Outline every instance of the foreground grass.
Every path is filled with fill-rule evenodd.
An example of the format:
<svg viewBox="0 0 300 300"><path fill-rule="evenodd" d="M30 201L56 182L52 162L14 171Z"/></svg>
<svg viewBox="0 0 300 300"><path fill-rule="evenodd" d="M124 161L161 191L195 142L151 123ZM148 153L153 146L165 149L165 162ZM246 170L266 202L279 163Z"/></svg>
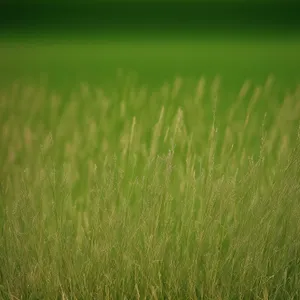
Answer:
<svg viewBox="0 0 300 300"><path fill-rule="evenodd" d="M218 110L223 101L218 79L208 85L202 78L196 88L185 90L179 78L174 84L164 85L161 90L153 91L128 85L111 93L84 85L66 101L40 86L21 86L16 83L1 92L0 174L1 188L0 220L1 224L0 245L0 299L299 299L300 275L300 209L300 133L299 129L300 109L300 89L286 94L285 98L277 100L276 89L269 80L263 87L253 87L246 81L233 104L226 110Z"/></svg>

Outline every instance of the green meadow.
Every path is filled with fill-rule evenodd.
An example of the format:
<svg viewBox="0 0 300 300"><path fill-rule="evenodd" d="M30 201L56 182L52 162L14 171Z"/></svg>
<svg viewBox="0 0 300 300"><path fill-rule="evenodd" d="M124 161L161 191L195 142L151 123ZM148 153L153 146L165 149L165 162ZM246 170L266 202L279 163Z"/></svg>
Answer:
<svg viewBox="0 0 300 300"><path fill-rule="evenodd" d="M289 36L252 36L167 38L162 35L156 39L136 37L76 38L1 38L0 47L0 265L0 299L231 299L300 299L300 121L300 39Z"/></svg>
<svg viewBox="0 0 300 300"><path fill-rule="evenodd" d="M266 32L249 31L246 35L241 32L208 34L204 32L199 34L182 32L170 34L164 33L158 34L150 31L143 34L108 34L98 37L92 34L86 36L82 35L50 34L43 36L33 35L12 35L0 36L0 52L1 84L17 79L38 80L42 77L48 77L49 88L59 88L72 89L81 82L85 81L91 85L105 85L115 89L117 70L123 69L126 75L131 74L139 79L140 84L145 84L151 87L159 87L165 82L173 81L177 75L196 82L202 75L211 80L217 75L221 76L226 88L236 93L245 80L251 79L255 84L262 84L271 73L275 76L278 84L284 85L284 89L294 87L299 82L300 48L300 39L297 34Z"/></svg>

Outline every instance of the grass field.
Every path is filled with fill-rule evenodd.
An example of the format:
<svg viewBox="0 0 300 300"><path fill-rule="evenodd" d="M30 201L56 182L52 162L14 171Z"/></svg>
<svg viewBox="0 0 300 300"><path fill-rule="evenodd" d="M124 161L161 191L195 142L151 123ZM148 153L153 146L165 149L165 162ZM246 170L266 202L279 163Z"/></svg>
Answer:
<svg viewBox="0 0 300 300"><path fill-rule="evenodd" d="M298 63L295 47L277 48L279 56L287 53L285 65L275 54L268 55L256 48L247 64L247 50L232 59L237 63L231 68L231 61L221 57L212 63L212 72L202 77L189 56L189 68L172 69L170 56L165 56L166 64L154 64L163 56L154 51L148 70L142 62L153 50L141 53L136 63L141 69L143 83L120 75L97 84L96 71L89 73L93 60L92 45L87 59L74 54L66 55L72 46L65 46L65 60L51 48L34 50L41 55L36 61L27 47L22 54L28 58L16 65L17 49L6 45L0 49L8 58L1 64L11 68L0 89L0 181L1 185L0 224L0 299L300 299L300 202L300 95ZM123 62L126 67L133 66L136 51L122 59L107 48L107 74ZM41 71L57 79L50 83L37 80ZM197 56L209 70L210 59L215 53ZM70 83L58 83L71 70L78 70L77 74L70 73ZM173 62L184 56L185 50L174 55ZM76 84L80 74L84 77L80 84ZM236 53L243 48L231 46ZM110 70L109 61L116 63ZM55 68L53 61L63 66ZM206 48L216 49L215 43ZM79 46L75 50L84 55ZM126 57L132 58L126 66ZM83 63L90 60L90 66Z"/></svg>
<svg viewBox="0 0 300 300"><path fill-rule="evenodd" d="M70 90L74 88L74 83L78 84L83 81L87 82L91 85L104 85L115 89L117 70L122 69L127 73L135 73L140 83L157 88L165 82L173 81L177 75L190 80L195 84L199 77L204 76L211 81L217 74L221 76L227 90L236 93L245 80L251 79L255 84L263 84L268 75L272 73L283 88L290 88L300 82L299 70L300 62L300 39L297 34L290 35L286 33L277 34L254 33L246 35L236 33L231 35L210 34L189 35L185 37L183 33L178 36L155 35L149 32L149 36L129 35L109 35L100 37L90 36L83 37L71 36L40 36L0 37L0 67L2 71L0 75L0 84L6 84L19 78L29 81L36 81L43 77L48 76L47 82L50 88Z"/></svg>

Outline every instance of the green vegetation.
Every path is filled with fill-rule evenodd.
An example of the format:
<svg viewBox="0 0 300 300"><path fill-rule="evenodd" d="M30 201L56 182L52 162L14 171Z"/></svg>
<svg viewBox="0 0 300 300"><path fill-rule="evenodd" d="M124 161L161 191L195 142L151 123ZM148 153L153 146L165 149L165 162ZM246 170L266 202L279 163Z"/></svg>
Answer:
<svg viewBox="0 0 300 300"><path fill-rule="evenodd" d="M224 101L232 101L244 81L250 79L256 85L262 85L270 72L276 77L276 87L281 94L287 88L294 88L300 81L299 69L300 61L300 42L299 35L284 32L280 34L276 31L266 32L258 32L243 34L239 32L228 34L217 34L203 33L198 35L194 33L176 32L172 34L149 32L144 36L140 33L122 34L108 34L98 37L93 33L83 36L60 34L39 35L9 35L0 39L0 67L0 86L5 87L17 79L22 79L30 84L35 83L42 77L42 83L52 90L62 91L68 93L83 81L93 86L102 86L110 90L118 88L120 83L116 81L117 69L123 69L125 73L135 73L137 84L146 85L149 89L158 88L165 82L172 82L176 76L182 76L193 87L202 75L210 82L217 75L221 75Z"/></svg>
<svg viewBox="0 0 300 300"><path fill-rule="evenodd" d="M300 295L300 212L299 208L300 192L300 92L299 87L289 91L281 90L271 76L260 87L246 80L236 95L228 95L218 77L211 81L203 77L193 86L183 77L157 88L148 88L127 80L113 88L81 84L68 98L42 85L32 85L16 82L1 89L0 97L1 143L0 160L1 201L0 208L0 299L299 299Z"/></svg>

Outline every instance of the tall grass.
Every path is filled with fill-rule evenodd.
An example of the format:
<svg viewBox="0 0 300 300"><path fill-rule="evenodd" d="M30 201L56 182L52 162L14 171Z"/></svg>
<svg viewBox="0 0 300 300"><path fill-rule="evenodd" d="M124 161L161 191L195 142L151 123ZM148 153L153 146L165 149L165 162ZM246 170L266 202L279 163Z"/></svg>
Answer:
<svg viewBox="0 0 300 300"><path fill-rule="evenodd" d="M233 104L225 109L219 78L210 84L202 77L196 87L184 89L184 80L179 78L172 84L166 84L159 90L154 91L128 83L124 86L113 91L94 88L84 84L66 100L42 86L23 86L16 83L1 92L0 174L1 188L0 220L1 224L0 245L0 299L300 299L300 202L300 93L298 88L279 100L276 86L269 81L262 87L253 87L250 81L245 83Z"/></svg>

